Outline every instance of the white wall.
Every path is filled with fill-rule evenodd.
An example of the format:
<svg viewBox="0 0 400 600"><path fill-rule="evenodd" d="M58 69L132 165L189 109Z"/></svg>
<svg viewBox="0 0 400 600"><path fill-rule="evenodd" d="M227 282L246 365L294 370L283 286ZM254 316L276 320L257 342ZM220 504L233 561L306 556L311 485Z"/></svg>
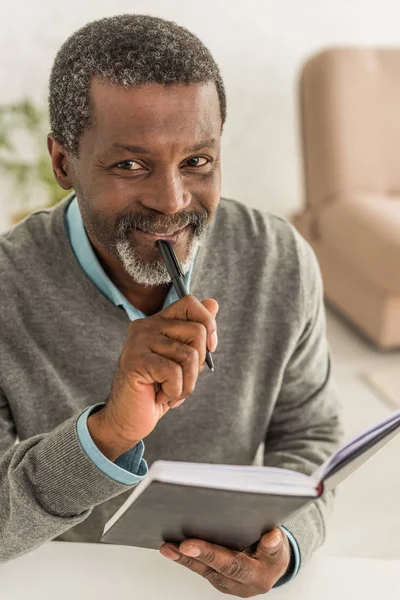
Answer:
<svg viewBox="0 0 400 600"><path fill-rule="evenodd" d="M125 12L148 13L172 19L194 31L208 46L219 63L225 80L228 97L228 119L224 135L223 174L223 193L253 206L286 216L301 204L301 166L298 146L296 80L300 65L310 54L326 46L339 44L400 45L400 0L198 0L113 0L69 0L65 2L50 0L20 0L13 2L2 1L0 28L0 103L30 94L39 99L45 99L47 80L54 55L65 38L84 23L97 18ZM6 214L13 201L0 184L0 230L6 225Z"/></svg>

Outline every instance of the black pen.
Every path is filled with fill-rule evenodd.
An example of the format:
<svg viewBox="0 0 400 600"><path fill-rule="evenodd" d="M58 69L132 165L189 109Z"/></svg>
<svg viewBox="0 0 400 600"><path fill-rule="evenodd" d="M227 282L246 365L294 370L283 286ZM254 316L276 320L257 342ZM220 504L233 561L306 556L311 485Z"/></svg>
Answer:
<svg viewBox="0 0 400 600"><path fill-rule="evenodd" d="M162 256L178 297L180 299L188 295L188 293L183 278L183 274L180 265L171 245L169 242L162 240L157 240L156 244L160 251ZM206 362L211 371L215 371L214 363L210 351L206 348Z"/></svg>

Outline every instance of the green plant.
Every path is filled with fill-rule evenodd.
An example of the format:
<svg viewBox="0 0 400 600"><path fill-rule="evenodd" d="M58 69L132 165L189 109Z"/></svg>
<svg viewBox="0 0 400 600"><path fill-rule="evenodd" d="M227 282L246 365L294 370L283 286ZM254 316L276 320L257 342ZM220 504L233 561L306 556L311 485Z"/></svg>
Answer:
<svg viewBox="0 0 400 600"><path fill-rule="evenodd" d="M0 172L12 183L13 200L17 199L16 210L13 210L14 221L30 213L29 207L31 203L33 190L40 187L45 196L41 206L46 207L56 205L67 193L60 188L55 179L47 149L47 134L49 130L47 112L28 99L24 99L16 103L0 106Z"/></svg>

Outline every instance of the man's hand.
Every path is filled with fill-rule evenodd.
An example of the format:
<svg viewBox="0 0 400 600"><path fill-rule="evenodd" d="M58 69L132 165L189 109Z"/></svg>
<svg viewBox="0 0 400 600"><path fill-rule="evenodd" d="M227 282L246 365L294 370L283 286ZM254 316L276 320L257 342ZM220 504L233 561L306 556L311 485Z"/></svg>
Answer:
<svg viewBox="0 0 400 600"><path fill-rule="evenodd" d="M145 319L136 319L130 323L115 375L109 400L101 410L90 415L88 419L88 428L92 438L99 449L111 462L136 445L138 441L148 436L168 410L180 406L194 390L199 374L204 367L207 346L212 353L217 346L216 323L215 319L218 309L218 303L213 299L206 299L201 302L189 294L161 311Z"/></svg>
<svg viewBox="0 0 400 600"><path fill-rule="evenodd" d="M223 547L198 540L190 539L183 541L179 546L169 543L163 545L159 550L162 554L206 578L218 590L223 593L245 598L269 592L276 583L287 571L290 561L291 550L287 536L279 529L274 529L260 539L260 540L254 553L250 548L240 552L233 551Z"/></svg>

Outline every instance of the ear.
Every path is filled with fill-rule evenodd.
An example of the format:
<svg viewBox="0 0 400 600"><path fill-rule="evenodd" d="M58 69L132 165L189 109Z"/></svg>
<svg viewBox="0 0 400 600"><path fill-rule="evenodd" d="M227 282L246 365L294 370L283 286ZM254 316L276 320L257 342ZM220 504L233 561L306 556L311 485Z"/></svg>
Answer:
<svg viewBox="0 0 400 600"><path fill-rule="evenodd" d="M47 144L49 153L51 158L53 171L56 179L61 188L65 190L69 190L73 187L72 172L68 153L58 141L53 136L49 134L47 138Z"/></svg>

